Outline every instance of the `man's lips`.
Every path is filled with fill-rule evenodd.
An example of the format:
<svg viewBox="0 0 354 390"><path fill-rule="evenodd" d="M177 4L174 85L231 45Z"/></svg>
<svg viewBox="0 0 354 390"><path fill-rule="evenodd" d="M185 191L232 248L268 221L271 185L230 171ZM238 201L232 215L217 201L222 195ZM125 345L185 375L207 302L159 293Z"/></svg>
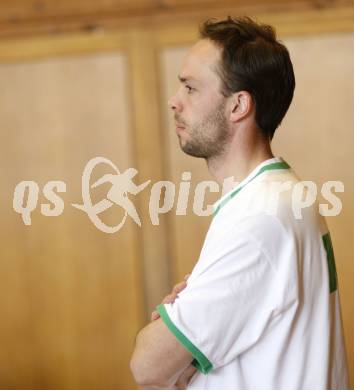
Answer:
<svg viewBox="0 0 354 390"><path fill-rule="evenodd" d="M181 130L179 131L184 130L185 130L185 125L184 125L177 123L175 125L177 130Z"/></svg>

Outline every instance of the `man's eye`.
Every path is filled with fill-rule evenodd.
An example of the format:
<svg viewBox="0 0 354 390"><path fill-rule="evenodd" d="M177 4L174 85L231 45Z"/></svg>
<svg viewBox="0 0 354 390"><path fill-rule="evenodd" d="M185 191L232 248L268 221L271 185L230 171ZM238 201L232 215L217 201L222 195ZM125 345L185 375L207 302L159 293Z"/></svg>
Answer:
<svg viewBox="0 0 354 390"><path fill-rule="evenodd" d="M193 88L188 85L185 85L186 88L188 92L186 93L191 93L193 89Z"/></svg>

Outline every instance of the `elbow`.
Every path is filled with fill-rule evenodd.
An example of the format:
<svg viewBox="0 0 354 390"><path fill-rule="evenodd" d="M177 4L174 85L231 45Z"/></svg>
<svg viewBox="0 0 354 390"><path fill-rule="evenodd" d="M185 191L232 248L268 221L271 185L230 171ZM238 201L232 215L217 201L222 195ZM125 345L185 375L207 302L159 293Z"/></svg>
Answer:
<svg viewBox="0 0 354 390"><path fill-rule="evenodd" d="M133 377L135 381L138 385L144 385L143 380L139 363L135 353L134 353L131 359L130 360L130 370L133 375Z"/></svg>
<svg viewBox="0 0 354 390"><path fill-rule="evenodd" d="M157 387L162 386L162 387L167 385L167 383L159 378L151 367L148 366L142 357L139 357L137 353L134 353L130 361L130 369L134 378L135 382L140 386L155 386Z"/></svg>
<svg viewBox="0 0 354 390"><path fill-rule="evenodd" d="M136 383L141 386L151 386L156 385L153 378L151 378L151 373L149 373L147 367L145 367L143 360L138 357L136 353L134 353L130 361L130 369Z"/></svg>
<svg viewBox="0 0 354 390"><path fill-rule="evenodd" d="M145 383L147 378L144 377L143 372L141 365L141 364L138 360L135 353L134 353L130 361L130 369L134 379L137 384L142 386L143 385L147 385L147 383Z"/></svg>

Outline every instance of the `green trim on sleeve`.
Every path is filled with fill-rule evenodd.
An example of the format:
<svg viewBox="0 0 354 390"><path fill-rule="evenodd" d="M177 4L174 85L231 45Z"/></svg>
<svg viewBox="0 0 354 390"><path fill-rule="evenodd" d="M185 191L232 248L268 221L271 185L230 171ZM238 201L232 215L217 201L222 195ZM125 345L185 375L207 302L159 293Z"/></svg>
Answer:
<svg viewBox="0 0 354 390"><path fill-rule="evenodd" d="M182 345L191 353L194 358L192 363L194 367L198 369L201 373L206 374L210 372L213 368L212 364L204 354L183 334L174 324L171 320L163 304L157 305L157 309L163 321L169 329L175 336Z"/></svg>
<svg viewBox="0 0 354 390"><path fill-rule="evenodd" d="M327 254L327 258L329 277L329 287L330 293L331 293L337 290L337 275L335 261L334 253L330 234L328 233L323 236L322 235L323 244Z"/></svg>

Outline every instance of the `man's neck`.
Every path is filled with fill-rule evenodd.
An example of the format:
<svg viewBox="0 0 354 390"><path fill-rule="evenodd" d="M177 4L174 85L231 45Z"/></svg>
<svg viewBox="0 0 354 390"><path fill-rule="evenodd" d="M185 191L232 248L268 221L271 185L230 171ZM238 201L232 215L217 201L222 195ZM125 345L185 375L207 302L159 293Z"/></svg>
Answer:
<svg viewBox="0 0 354 390"><path fill-rule="evenodd" d="M249 142L242 144L242 142L231 145L221 156L207 160L208 169L218 183L222 185L226 178L233 177L234 182L240 182L246 178L259 164L266 160L274 157L271 150L270 142L258 139L251 143Z"/></svg>

